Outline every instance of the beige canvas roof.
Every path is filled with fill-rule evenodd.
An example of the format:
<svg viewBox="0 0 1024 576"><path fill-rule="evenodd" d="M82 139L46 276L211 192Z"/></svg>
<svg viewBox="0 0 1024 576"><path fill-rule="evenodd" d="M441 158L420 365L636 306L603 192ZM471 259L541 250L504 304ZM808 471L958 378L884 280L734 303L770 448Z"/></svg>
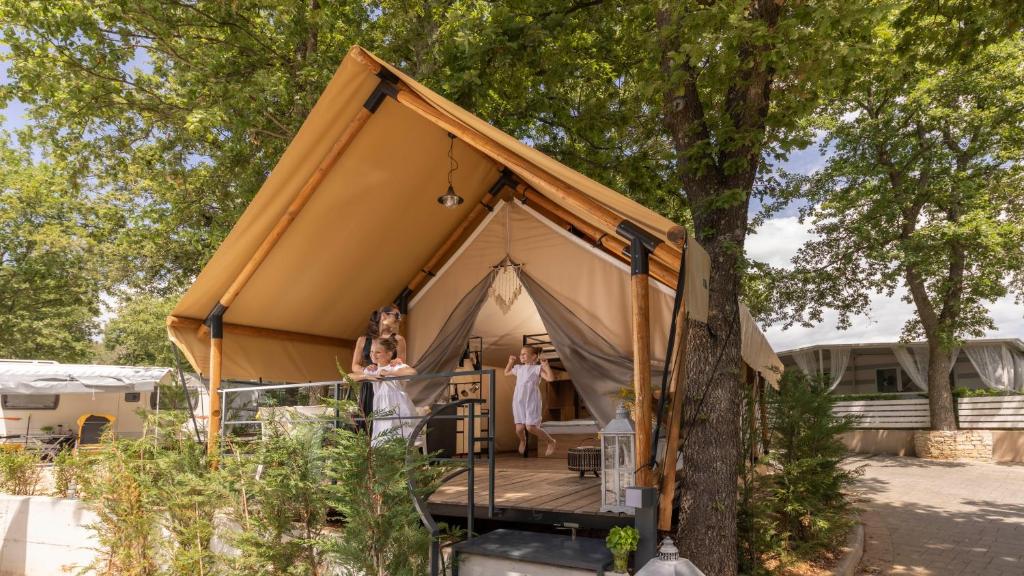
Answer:
<svg viewBox="0 0 1024 576"><path fill-rule="evenodd" d="M243 215L167 320L169 334L198 372L209 371L209 335L201 324L244 270L253 270L225 312L224 378L306 381L335 378L338 364L347 369L353 340L364 333L368 312L395 299L453 238L506 168L521 186L605 236L616 237L616 223L626 219L665 242L675 223L563 165L475 117L357 46L348 54L287 150ZM610 341L628 337L623 322L629 312L621 277L609 284L582 284L563 274L554 287L569 308L582 311ZM706 320L709 260L705 251L692 238L686 246L687 308L691 319ZM421 348L443 305L428 313L420 295L410 315L408 331L413 354ZM458 163L452 185L466 201L456 209L440 208L436 199L447 188L449 132L456 134L453 153ZM393 72L399 90L369 116L364 104L380 83L380 70ZM598 247L578 252L579 266L611 270L617 259ZM663 286L652 291L652 332L661 335L668 323L661 309L671 290ZM254 266L252 259L287 211L294 219L277 242ZM771 364L774 356L766 342L744 349L747 363L755 367ZM361 117L367 119L334 163L325 162ZM302 210L289 212L289 206L313 180L317 182ZM550 221L530 209L528 224L550 227ZM664 253L679 261L679 246L664 242ZM438 295L438 287L427 285L415 293ZM470 246L473 238L461 236L454 246ZM603 264L588 264L582 260L600 257ZM545 267L559 268L546 254ZM751 337L763 337L754 326ZM659 339L653 338L656 357Z"/></svg>

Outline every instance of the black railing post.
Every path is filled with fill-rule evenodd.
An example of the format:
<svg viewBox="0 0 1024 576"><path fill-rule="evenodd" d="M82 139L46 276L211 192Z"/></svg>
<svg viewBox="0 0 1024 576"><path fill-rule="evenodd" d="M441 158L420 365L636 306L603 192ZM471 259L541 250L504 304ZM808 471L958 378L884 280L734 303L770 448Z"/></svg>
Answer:
<svg viewBox="0 0 1024 576"><path fill-rule="evenodd" d="M467 503L468 503L467 514L467 537L472 538L474 533L475 500L474 495L475 485L475 468L474 464L475 448L475 418L476 404L472 402L468 404L469 411L466 437L468 441L467 454L468 476L467 482L468 486Z"/></svg>
<svg viewBox="0 0 1024 576"><path fill-rule="evenodd" d="M488 470L489 474L488 481L488 518L494 518L494 504L495 466L495 436L496 432L495 411L495 399L496 395L495 376L495 369L490 369L487 374L489 379L488 416Z"/></svg>

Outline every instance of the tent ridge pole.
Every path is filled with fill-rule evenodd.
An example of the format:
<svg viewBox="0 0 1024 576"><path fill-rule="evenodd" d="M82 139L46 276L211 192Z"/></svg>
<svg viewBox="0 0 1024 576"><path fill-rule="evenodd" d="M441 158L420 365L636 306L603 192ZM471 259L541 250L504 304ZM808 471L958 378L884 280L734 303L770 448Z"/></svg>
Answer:
<svg viewBox="0 0 1024 576"><path fill-rule="evenodd" d="M561 198L586 212L606 226L613 229L622 221L622 217L569 184L541 170L529 170L532 166L530 162L498 145L472 128L449 116L435 107L404 83L400 83L396 101L456 136L473 147L507 166L515 167L526 172L532 173L549 185ZM656 249L657 256L678 261L681 257L681 252L670 244L662 243ZM365 61L368 57L359 59L372 70L376 68Z"/></svg>

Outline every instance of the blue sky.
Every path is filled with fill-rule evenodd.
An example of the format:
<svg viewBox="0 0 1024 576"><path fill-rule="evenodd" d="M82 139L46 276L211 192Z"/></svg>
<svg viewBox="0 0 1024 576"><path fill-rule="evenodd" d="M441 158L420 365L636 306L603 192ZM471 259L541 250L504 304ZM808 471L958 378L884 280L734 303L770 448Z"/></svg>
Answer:
<svg viewBox="0 0 1024 576"><path fill-rule="evenodd" d="M850 329L843 331L836 330L836 314L826 313L823 323L813 328L796 327L784 331L778 326L769 327L765 332L776 351L816 344L848 342L888 342L898 340L904 322L913 315L913 306L900 300L901 292L892 298L878 295L872 298L872 311L867 315L856 318ZM789 208L767 222L747 240L747 251L752 258L779 266L785 266L799 247L810 238L809 227L798 222L793 208ZM1024 338L1024 319L1020 308L1009 297L991 304L990 311L998 329L985 335L995 338ZM815 145L792 154L781 167L791 172L809 173L824 165L826 158ZM14 100L0 110L3 117L0 129L11 132L25 126L26 105ZM6 83L9 63L0 59L0 83ZM7 47L0 45L0 58L8 53Z"/></svg>

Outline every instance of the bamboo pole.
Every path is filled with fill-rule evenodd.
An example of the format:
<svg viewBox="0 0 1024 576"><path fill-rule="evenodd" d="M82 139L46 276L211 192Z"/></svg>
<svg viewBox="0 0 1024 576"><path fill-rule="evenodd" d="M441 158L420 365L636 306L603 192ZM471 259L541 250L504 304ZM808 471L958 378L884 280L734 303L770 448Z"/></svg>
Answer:
<svg viewBox="0 0 1024 576"><path fill-rule="evenodd" d="M685 298L676 320L679 328L675 350L675 354L671 367L672 371L669 383L668 398L670 413L667 423L666 449L661 469L662 476L658 520L658 528L661 532L670 530L673 518L672 514L676 484L676 470L682 413L686 382L688 324L686 316Z"/></svg>
<svg viewBox="0 0 1024 576"><path fill-rule="evenodd" d="M211 339L209 401L210 409L207 427L207 450L210 457L215 459L219 452L219 429L221 421L221 408L220 395L222 368L223 344L223 338L215 335ZM215 460L210 465L216 466Z"/></svg>
<svg viewBox="0 0 1024 576"><path fill-rule="evenodd" d="M304 343L349 349L354 348L354 341L346 339L287 331L228 323L223 324L225 334L262 337L286 341ZM166 322L167 326L175 328L194 329L201 337L205 337L209 334L209 330L202 320L184 317L169 316Z"/></svg>
<svg viewBox="0 0 1024 576"><path fill-rule="evenodd" d="M551 219L559 224L563 223L574 228L592 240L595 244L599 244L610 254L627 263L629 259L628 253L629 243L617 236L606 234L602 230L580 218L528 186L522 185L516 189L526 200L527 205L536 208L540 208ZM674 269L659 259L652 258L649 263L651 276L674 290L677 283L678 266Z"/></svg>
<svg viewBox="0 0 1024 576"><path fill-rule="evenodd" d="M286 210L218 302L225 308L228 308L290 226L334 165L366 124L373 113L365 107L361 107L354 118L348 124L338 139L319 164L316 169L296 195Z"/></svg>
<svg viewBox="0 0 1024 576"><path fill-rule="evenodd" d="M649 303L649 276L645 273L631 275L633 363L635 403L634 418L636 425L635 452L638 463L650 454L652 413L651 404L650 316ZM637 470L636 481L638 487L650 487L654 485L652 472L649 467L644 466Z"/></svg>
<svg viewBox="0 0 1024 576"><path fill-rule="evenodd" d="M529 162L494 141L439 110L405 85L400 85L396 99L400 103L452 134L476 149L495 159L516 172L528 173L544 181L561 200L578 208L603 225L605 230L616 230L623 217L607 208L575 188L536 168ZM676 247L663 241L651 252L655 257L678 266L681 259L681 253Z"/></svg>
<svg viewBox="0 0 1024 576"><path fill-rule="evenodd" d="M535 192L530 191L535 195L526 204L531 209L553 222L557 227L566 231L575 230L591 241L595 248L600 248L606 254L626 264L630 263L629 250L629 243L618 237L606 235L581 219L579 225L575 224L558 215L566 213L565 209L561 207ZM650 260L650 277L675 290L679 271L673 271L665 264L656 260ZM562 211L557 214L550 210L550 206L559 207ZM543 197L541 202L536 200Z"/></svg>

